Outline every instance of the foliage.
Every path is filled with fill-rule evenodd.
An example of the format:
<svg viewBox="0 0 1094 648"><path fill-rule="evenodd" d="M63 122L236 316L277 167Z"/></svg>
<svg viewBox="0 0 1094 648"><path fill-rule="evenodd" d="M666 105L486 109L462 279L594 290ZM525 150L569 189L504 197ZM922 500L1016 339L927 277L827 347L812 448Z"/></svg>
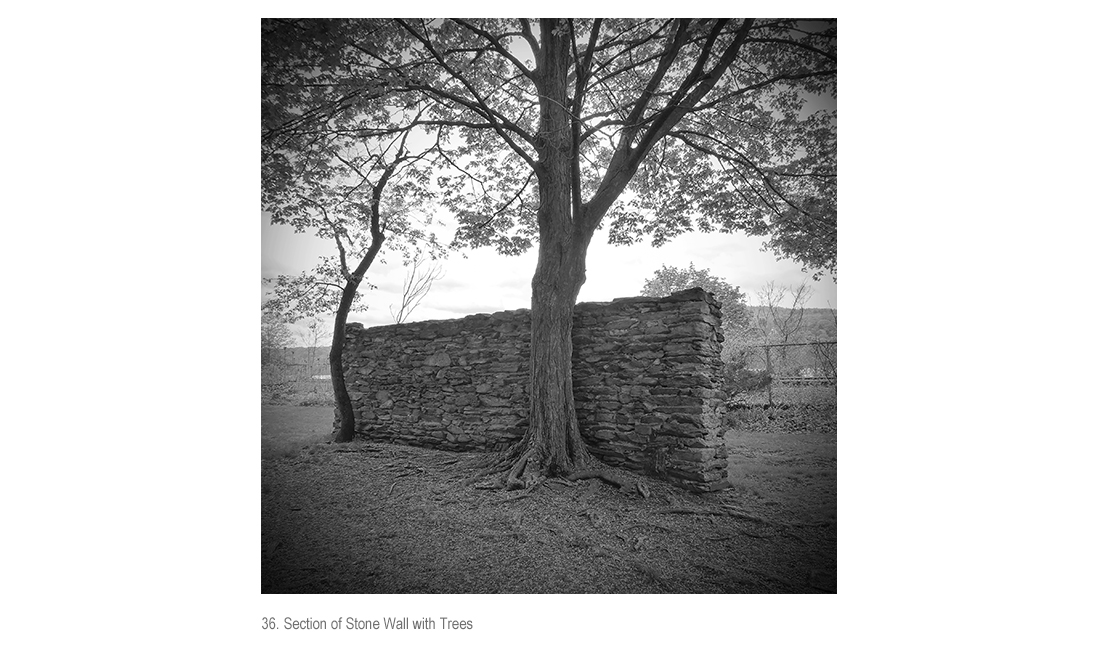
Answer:
<svg viewBox="0 0 1094 648"><path fill-rule="evenodd" d="M723 362L723 369L724 385L728 401L732 401L740 395L763 389L772 382L772 375L766 371L749 369L745 353L737 352L729 355Z"/></svg>
<svg viewBox="0 0 1094 648"><path fill-rule="evenodd" d="M551 35L564 40L564 86L572 164L570 184L577 205L606 214L610 241L627 244L650 238L656 246L683 231L739 231L772 236L768 244L780 253L821 271L835 272L835 22L782 19L751 21L691 20L573 19L553 23ZM491 246L508 255L525 251L538 240L539 184L544 178L542 124L547 78L544 38L536 21L501 19L465 20L350 19L346 20L264 20L264 47L285 63L271 84L292 102L263 100L263 132L272 140L415 129L432 156L435 185L438 196L459 220L458 245Z"/></svg>
<svg viewBox="0 0 1094 648"><path fill-rule="evenodd" d="M334 440L347 443L355 434L354 414L340 359L349 311L359 299L358 288L385 243L406 253L408 248L426 243L433 251L439 249L434 236L426 233L431 214L422 206L428 202L428 173L416 164L428 158L430 150L419 150L409 140L423 113L408 106L397 113L381 100L383 82L371 78L353 86L331 82L330 71L339 61L331 54L341 46L322 22L312 23L313 32L282 21L264 21L262 32L263 166L262 203L274 224L291 224L298 232L312 231L335 242L339 257L323 259L314 273L294 277L278 276L274 296L263 307L296 318L334 312L335 318L329 361L333 389L341 421Z"/></svg>
<svg viewBox="0 0 1094 648"><path fill-rule="evenodd" d="M273 313L263 313L261 320L261 364L264 369L280 363L281 357L278 351L287 347L292 342L292 334L284 320Z"/></svg>
<svg viewBox="0 0 1094 648"><path fill-rule="evenodd" d="M820 187L825 195L823 199L813 196L804 197L800 203L806 206L805 211L786 209L773 216L770 223L770 239L765 244L765 248L775 252L777 256L794 260L806 267L815 269L812 276L816 280L826 271L836 279L836 232L835 187Z"/></svg>
<svg viewBox="0 0 1094 648"><path fill-rule="evenodd" d="M711 275L709 269L697 270L692 262L687 269L664 265L656 271L653 277L645 282L641 294L648 296L666 296L672 293L694 287L701 287L714 294L721 303L723 328L729 331L742 330L748 327L751 318L745 302L745 296L738 287L732 286L724 279Z"/></svg>
<svg viewBox="0 0 1094 648"><path fill-rule="evenodd" d="M833 401L795 403L772 407L757 405L750 405L731 410L727 415L727 424L734 428L756 432L787 434L831 434L837 432L837 404Z"/></svg>
<svg viewBox="0 0 1094 648"><path fill-rule="evenodd" d="M391 113L372 80L338 88L328 67L337 64L337 51L326 39L335 36L322 21L287 24L282 21L263 21L262 112L262 205L274 224L283 224L333 241L338 255L323 257L313 270L297 276L283 275L266 281L274 286L274 295L264 306L293 320L335 313L346 292L352 292L352 309L366 309L356 288L363 283L364 269L361 265L372 247L382 242L408 259L422 245L434 255L442 252L434 234L428 232L433 217L428 186L428 171L418 164L429 156L408 141L416 117L409 112ZM353 109L340 115L326 113L322 129L306 117L323 112L330 102L340 103L352 99ZM359 128L364 123L375 127Z"/></svg>

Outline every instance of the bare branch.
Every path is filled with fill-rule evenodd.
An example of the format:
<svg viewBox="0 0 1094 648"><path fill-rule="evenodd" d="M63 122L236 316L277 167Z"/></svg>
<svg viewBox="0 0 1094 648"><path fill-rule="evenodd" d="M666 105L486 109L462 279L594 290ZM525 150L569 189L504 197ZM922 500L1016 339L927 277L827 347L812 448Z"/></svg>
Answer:
<svg viewBox="0 0 1094 648"><path fill-rule="evenodd" d="M420 304L431 289L433 282L443 277L443 270L438 266L428 266L424 273L420 271L423 260L420 254L416 254L412 261L412 265L404 281L400 309L396 312L393 305L388 308L396 324L403 323Z"/></svg>

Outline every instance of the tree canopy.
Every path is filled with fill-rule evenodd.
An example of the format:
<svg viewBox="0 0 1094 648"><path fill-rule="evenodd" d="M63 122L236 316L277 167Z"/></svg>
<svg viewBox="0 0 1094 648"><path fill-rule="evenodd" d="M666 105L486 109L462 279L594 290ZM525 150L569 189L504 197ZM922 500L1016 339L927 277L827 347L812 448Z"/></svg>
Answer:
<svg viewBox="0 0 1094 648"><path fill-rule="evenodd" d="M835 20L762 19L375 19L263 21L263 150L289 149L292 154L263 158L281 222L310 217L316 225L357 192L341 175L372 187L373 241L381 233L375 224L384 185L400 175L404 191L429 195L457 216L456 245L493 247L507 255L537 247L537 267L532 280L529 422L524 438L505 458L513 464L506 483L521 486L555 472L567 473L591 459L577 428L571 372L573 306L586 277L586 254L594 234L603 227L612 243L629 244L648 239L656 246L684 231L738 231L771 236L769 246L820 271L835 271L835 125L836 33ZM322 181L311 204L295 203L285 195L304 172ZM336 243L344 231L331 227Z"/></svg>
<svg viewBox="0 0 1094 648"><path fill-rule="evenodd" d="M710 269L696 269L692 262L686 269L673 266L663 266L655 272L654 276L646 281L641 292L642 295L659 297L694 287L701 287L710 292L721 302L723 327L729 330L745 330L750 324L751 317L744 296L739 287L730 285L725 279L710 274Z"/></svg>
<svg viewBox="0 0 1094 648"><path fill-rule="evenodd" d="M784 19L748 21L708 20L569 19L554 23L550 33L563 39L566 50L549 68L535 20L362 19L358 20L268 20L263 23L264 41L282 63L279 76L264 81L263 137L268 143L301 138L321 148L364 137L412 131L417 153L429 157L432 184L418 177L413 186L426 187L459 218L458 245L491 246L508 255L524 252L538 240L539 184L545 171L540 107L549 83L557 83L564 120L567 187L579 220L583 211L590 228L606 225L611 242L628 244L648 239L656 246L684 231L740 231L769 236L772 249L817 271L835 272L835 22Z"/></svg>

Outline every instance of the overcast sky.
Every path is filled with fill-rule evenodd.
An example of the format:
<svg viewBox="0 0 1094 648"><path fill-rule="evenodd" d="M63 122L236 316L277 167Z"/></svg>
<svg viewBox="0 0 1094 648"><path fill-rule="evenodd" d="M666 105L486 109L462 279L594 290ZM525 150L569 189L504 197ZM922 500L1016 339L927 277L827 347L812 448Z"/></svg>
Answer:
<svg viewBox="0 0 1094 648"><path fill-rule="evenodd" d="M836 308L836 285L830 276L817 281L796 262L777 259L774 253L761 249L765 239L738 234L687 233L656 249L648 241L630 246L609 245L604 229L596 234L588 252L587 279L577 301L603 301L638 295L646 281L663 265L687 267L690 262L740 288L755 303L757 290L769 281L790 285L806 280L814 290L807 307ZM448 258L440 261L444 274L407 321L444 319L530 307L531 281L536 265L535 247L519 257L503 257L489 248L450 251ZM268 214L262 213L262 277L271 278L281 274L296 274L314 267L319 256L336 254L335 242L296 232L290 226L270 224ZM352 313L349 319L370 326L392 324L393 318L388 307L398 307L406 269L398 252L382 253L365 278L378 287L364 294L367 310Z"/></svg>

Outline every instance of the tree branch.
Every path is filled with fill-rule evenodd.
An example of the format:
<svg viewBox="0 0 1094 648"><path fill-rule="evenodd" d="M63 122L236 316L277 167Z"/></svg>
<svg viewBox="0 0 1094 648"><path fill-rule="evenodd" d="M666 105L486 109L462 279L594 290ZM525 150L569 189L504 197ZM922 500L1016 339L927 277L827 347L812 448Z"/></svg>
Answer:
<svg viewBox="0 0 1094 648"><path fill-rule="evenodd" d="M533 146L536 142L531 135L492 108L469 81L449 64L424 35L420 34L400 18L397 22L416 39L423 44L436 62L450 75L466 88L473 98L474 102L427 85L416 85L418 89L455 101L479 114L493 124L495 132L521 157L533 168L538 168L535 159L514 142L507 131L511 131Z"/></svg>
<svg viewBox="0 0 1094 648"><path fill-rule="evenodd" d="M582 223L582 234L584 238L590 238L610 206L621 193L654 143L664 137L714 86L736 58L754 20L746 19L738 30L732 42L711 71L704 74L703 68L726 21L720 21L713 27L701 53L686 80L677 90L665 106L654 115L654 119L639 142L632 149L633 133L625 133L609 164L597 193L589 202L584 213L588 216L587 222ZM644 107L649 99L647 95L636 107L628 121L636 125L641 115L638 106ZM679 29L673 45L678 49L681 33ZM648 90L658 86L647 85Z"/></svg>
<svg viewBox="0 0 1094 648"><path fill-rule="evenodd" d="M819 55L834 62L836 61L836 56L807 44L786 39L768 38L750 38L746 42L765 43L781 43L801 48Z"/></svg>
<svg viewBox="0 0 1094 648"><path fill-rule="evenodd" d="M490 33L475 26L464 20L457 19L453 19L453 22L469 30L490 42L493 46L495 51L507 59L535 84L536 80L536 72L527 68L519 59L510 52Z"/></svg>

